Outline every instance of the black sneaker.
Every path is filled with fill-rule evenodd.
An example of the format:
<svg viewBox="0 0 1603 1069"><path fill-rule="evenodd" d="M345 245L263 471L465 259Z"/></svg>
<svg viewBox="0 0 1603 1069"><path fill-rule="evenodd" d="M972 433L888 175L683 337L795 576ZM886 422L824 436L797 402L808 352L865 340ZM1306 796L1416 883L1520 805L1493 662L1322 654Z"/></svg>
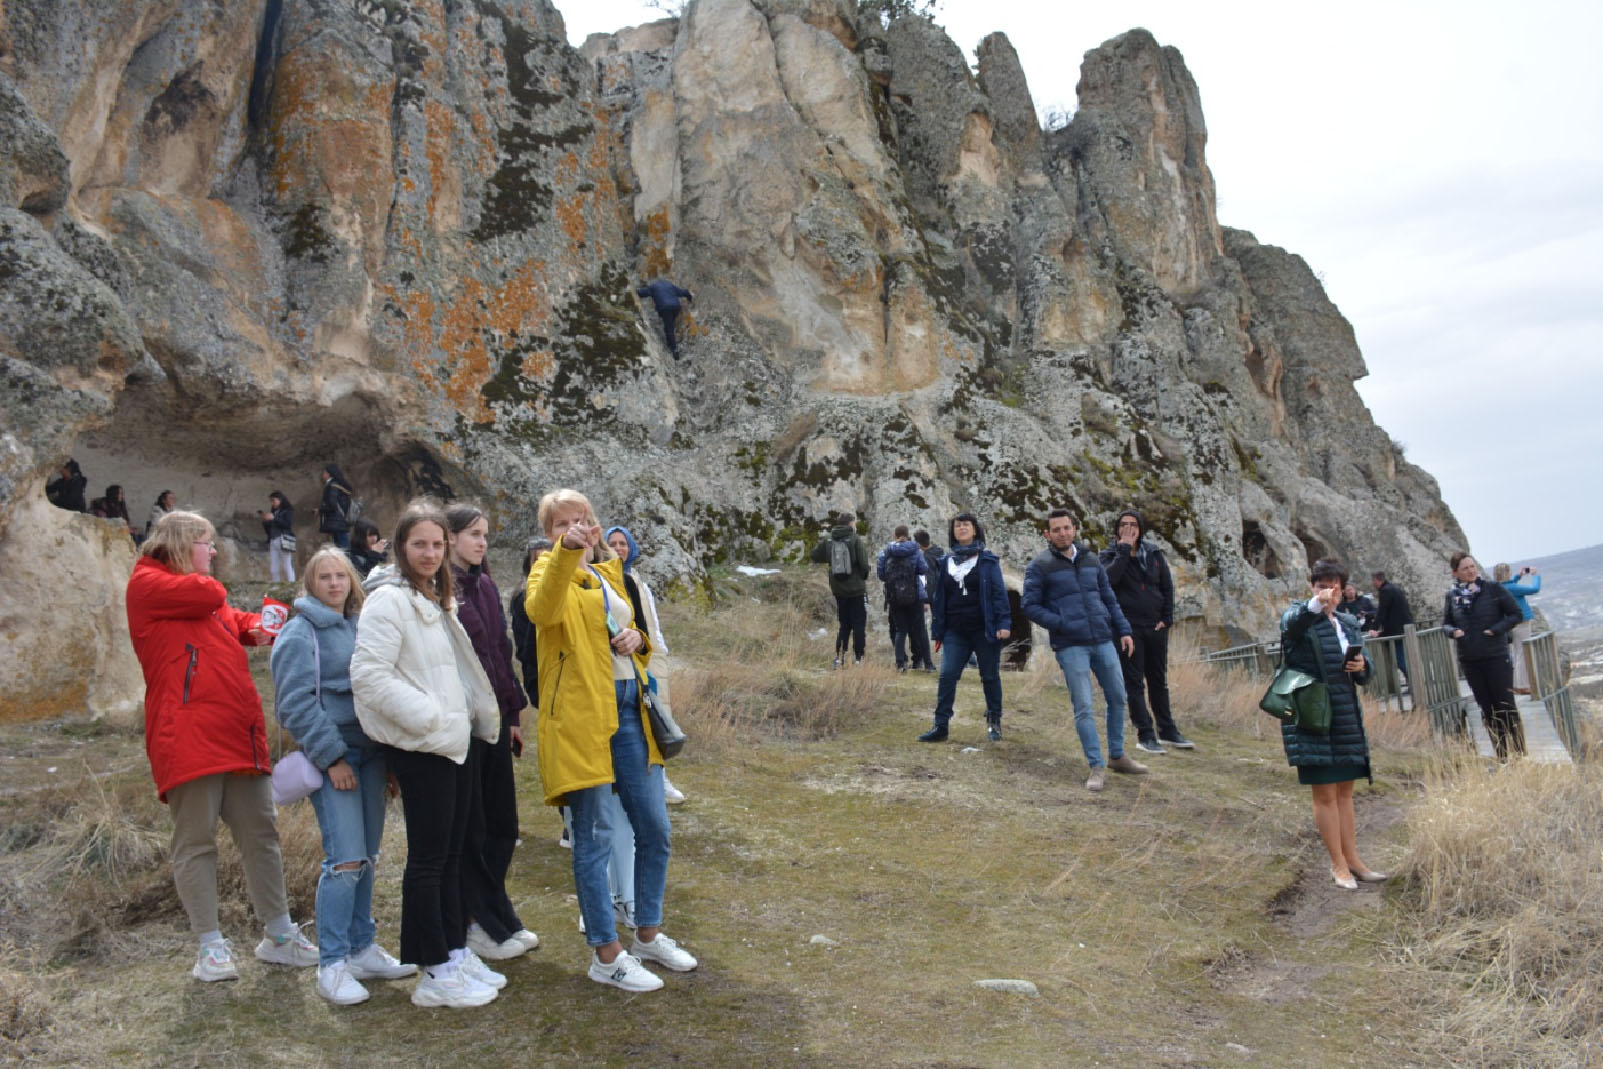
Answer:
<svg viewBox="0 0 1603 1069"><path fill-rule="evenodd" d="M989 741L998 742L1002 740L1002 735L1000 728L999 721L991 721L988 725L987 737Z"/></svg>
<svg viewBox="0 0 1603 1069"><path fill-rule="evenodd" d="M942 725L938 725L918 736L918 741L931 743L936 742L946 741L948 737L948 731L946 727Z"/></svg>
<svg viewBox="0 0 1603 1069"><path fill-rule="evenodd" d="M1161 742L1178 749L1190 750L1195 749L1195 744L1180 734L1177 733L1171 737L1162 737Z"/></svg>
<svg viewBox="0 0 1603 1069"><path fill-rule="evenodd" d="M1136 744L1136 748L1147 753L1157 755L1162 755L1166 753L1162 745L1155 739L1139 739Z"/></svg>

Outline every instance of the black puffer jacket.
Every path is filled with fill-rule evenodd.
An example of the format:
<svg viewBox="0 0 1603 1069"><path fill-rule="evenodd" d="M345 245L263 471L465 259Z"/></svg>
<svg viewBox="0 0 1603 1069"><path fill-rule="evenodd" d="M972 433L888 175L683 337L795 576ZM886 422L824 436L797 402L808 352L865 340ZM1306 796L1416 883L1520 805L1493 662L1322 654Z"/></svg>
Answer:
<svg viewBox="0 0 1603 1069"><path fill-rule="evenodd" d="M1465 603L1458 601L1450 589L1444 600L1443 622L1448 631L1463 630L1463 636L1456 640L1458 658L1463 662L1510 658L1508 632L1521 623L1523 617L1512 595L1496 582L1481 578L1478 592Z"/></svg>
<svg viewBox="0 0 1603 1069"><path fill-rule="evenodd" d="M1334 626L1341 626L1347 637L1349 648L1363 646L1355 618L1338 612L1335 625L1322 613L1310 611L1305 601L1290 608L1282 617L1281 632L1285 663L1324 680L1329 687L1332 713L1330 734L1322 735L1303 732L1294 724L1282 724L1282 740L1289 764L1294 767L1362 763L1368 775L1369 754L1361 707L1355 685L1367 681L1372 669L1367 665L1362 673L1351 674L1343 671L1343 655Z"/></svg>
<svg viewBox="0 0 1603 1069"><path fill-rule="evenodd" d="M1140 536L1133 547L1117 542L1100 552L1100 560L1124 614L1132 627L1150 630L1161 622L1166 628L1173 627L1175 601L1171 572L1162 551L1145 540L1146 527L1139 513L1128 510L1120 516L1133 516L1139 526Z"/></svg>

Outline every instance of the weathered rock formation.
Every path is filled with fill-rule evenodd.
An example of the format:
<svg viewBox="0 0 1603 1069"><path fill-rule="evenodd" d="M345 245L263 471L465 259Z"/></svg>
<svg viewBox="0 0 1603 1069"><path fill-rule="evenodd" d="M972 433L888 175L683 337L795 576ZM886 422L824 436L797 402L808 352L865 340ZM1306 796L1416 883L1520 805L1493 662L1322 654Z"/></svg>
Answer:
<svg viewBox="0 0 1603 1069"><path fill-rule="evenodd" d="M92 659L126 700L131 662L106 613L128 552L90 534L98 521L38 506L45 476L72 454L99 486L121 482L138 517L168 487L244 543L262 537L253 513L276 488L294 500L310 547L319 465L338 459L381 520L417 491L478 497L492 507L508 543L529 533L540 493L575 484L644 537L656 576L694 578L713 560L797 555L832 508L853 505L879 538L900 521L937 529L961 505L988 517L993 548L1021 569L1047 507L1065 503L1099 542L1114 511L1133 503L1162 534L1180 573L1185 614L1214 626L1259 627L1319 554L1387 568L1423 593L1461 533L1428 475L1402 459L1352 387L1366 372L1351 331L1302 259L1218 224L1199 94L1178 52L1135 30L1086 54L1074 121L1043 132L1015 52L1000 34L981 43L977 73L938 27L918 18L859 23L851 0L691 0L684 16L567 46L559 13L545 0L128 0L0 0L0 556L72 577L46 612L32 590L0 583L5 711L52 707L66 684L39 671L38 629L81 670ZM683 363L673 363L631 289L656 273L694 290ZM115 712L92 685L84 701Z"/></svg>

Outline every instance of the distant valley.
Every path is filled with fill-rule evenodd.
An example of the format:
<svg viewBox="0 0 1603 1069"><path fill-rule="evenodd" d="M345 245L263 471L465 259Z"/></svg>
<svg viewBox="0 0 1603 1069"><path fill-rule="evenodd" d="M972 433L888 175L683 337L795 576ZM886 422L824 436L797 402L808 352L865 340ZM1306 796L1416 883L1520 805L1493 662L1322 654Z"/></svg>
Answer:
<svg viewBox="0 0 1603 1069"><path fill-rule="evenodd" d="M1513 562L1516 567L1525 564L1535 568L1541 577L1542 589L1532 600L1533 605L1540 608L1554 629L1563 632L1581 629L1603 627L1603 544L1532 560Z"/></svg>

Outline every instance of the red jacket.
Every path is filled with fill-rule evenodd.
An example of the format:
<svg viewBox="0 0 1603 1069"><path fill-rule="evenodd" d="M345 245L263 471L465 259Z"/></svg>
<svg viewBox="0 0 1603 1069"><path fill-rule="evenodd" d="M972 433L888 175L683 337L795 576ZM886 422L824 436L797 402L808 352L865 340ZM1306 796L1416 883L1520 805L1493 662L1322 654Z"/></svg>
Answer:
<svg viewBox="0 0 1603 1069"><path fill-rule="evenodd" d="M155 784L163 802L171 788L203 776L221 773L269 773L271 765L261 700L250 674L243 644L247 632L259 626L260 615L238 611L227 605L225 587L209 574L177 574L153 558L141 556L127 587L126 604L133 645L145 676L145 740Z"/></svg>

